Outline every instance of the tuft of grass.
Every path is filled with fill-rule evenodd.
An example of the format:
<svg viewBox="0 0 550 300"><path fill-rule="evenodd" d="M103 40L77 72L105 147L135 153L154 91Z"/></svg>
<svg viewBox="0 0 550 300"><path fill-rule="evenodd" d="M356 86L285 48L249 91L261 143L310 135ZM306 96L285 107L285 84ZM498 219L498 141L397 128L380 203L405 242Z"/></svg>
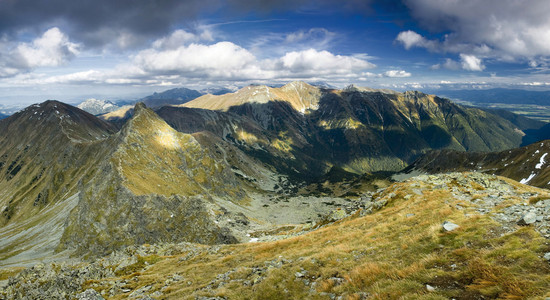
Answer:
<svg viewBox="0 0 550 300"><path fill-rule="evenodd" d="M532 205L537 203L538 202L550 199L550 196L548 195L538 195L529 198L529 204L531 204Z"/></svg>
<svg viewBox="0 0 550 300"><path fill-rule="evenodd" d="M115 275L119 276L130 275L142 270L148 266L153 265L160 261L164 259L164 258L157 255L150 255L148 256L138 256L137 258L137 262L133 264L120 269L115 272Z"/></svg>

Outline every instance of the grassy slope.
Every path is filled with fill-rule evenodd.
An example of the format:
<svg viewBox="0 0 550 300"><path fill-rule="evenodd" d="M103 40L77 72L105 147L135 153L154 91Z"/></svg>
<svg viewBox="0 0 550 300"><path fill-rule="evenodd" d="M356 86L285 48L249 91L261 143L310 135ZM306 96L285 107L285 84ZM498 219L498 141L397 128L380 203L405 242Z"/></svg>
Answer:
<svg viewBox="0 0 550 300"><path fill-rule="evenodd" d="M361 293L366 293L376 299L448 299L475 299L479 298L534 299L550 295L550 265L540 257L550 250L549 243L530 227L517 227L511 232L504 231L502 226L488 216L477 213L475 204L453 196L449 189L438 188L435 184L416 180L395 184L377 196L388 201L387 206L378 213L361 217L357 215L301 236L269 243L228 245L217 248L207 248L197 254L185 253L180 255L159 257L145 257L118 275L127 282L125 287L131 290L150 285L150 292L163 289L163 298L178 299L193 299L197 296L224 296L230 299L328 299L329 294L344 295L344 299L360 299ZM548 196L548 191L522 185L507 179L492 177L492 181L507 182L513 191L495 210L513 204L526 202L518 195L529 192ZM468 175L459 175L459 181L449 181L451 187L464 192L468 191L473 198L485 196L492 193L477 182L469 181ZM447 219L461 226L456 231L442 232L441 225ZM100 291L109 286L109 280L87 282L87 286ZM166 284L166 280L176 273L185 279ZM124 299L129 294L121 294L111 299ZM435 291L427 291L426 284L435 287ZM423 189L423 195L418 195L417 189ZM227 275L223 281L218 279Z"/></svg>

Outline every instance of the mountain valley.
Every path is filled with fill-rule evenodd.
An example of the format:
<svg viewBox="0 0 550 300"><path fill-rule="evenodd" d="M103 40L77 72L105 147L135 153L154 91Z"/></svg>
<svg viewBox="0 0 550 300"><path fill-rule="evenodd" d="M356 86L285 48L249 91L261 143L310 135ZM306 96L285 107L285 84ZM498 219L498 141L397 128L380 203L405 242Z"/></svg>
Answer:
<svg viewBox="0 0 550 300"><path fill-rule="evenodd" d="M550 141L541 141L519 148L527 140L536 140L545 123L508 113L462 106L443 98L414 91L404 93L351 86L343 89L321 88L297 81L275 88L257 84L220 95L190 93L189 99L157 98L162 100L128 106L97 116L55 100L33 105L0 121L0 299L74 299L183 299L366 299L371 298L478 299L549 297L550 223L549 161Z"/></svg>

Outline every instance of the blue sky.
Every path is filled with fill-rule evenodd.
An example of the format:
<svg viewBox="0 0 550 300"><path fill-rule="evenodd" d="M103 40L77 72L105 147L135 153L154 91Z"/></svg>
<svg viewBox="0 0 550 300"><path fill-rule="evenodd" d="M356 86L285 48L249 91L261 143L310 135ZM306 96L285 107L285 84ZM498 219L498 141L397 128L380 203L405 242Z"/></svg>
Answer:
<svg viewBox="0 0 550 300"><path fill-rule="evenodd" d="M352 84L377 88L404 90L507 87L511 88L550 89L550 77L548 65L550 61L550 0L455 0L451 1L431 0L378 1L372 0L317 1L301 0L258 1L250 0L157 0L97 0L67 1L14 0L0 2L0 105L23 105L53 99L74 103L90 98L113 99L134 98L176 87L199 89L218 86L237 87L253 83L279 84L294 80L321 82L340 87Z"/></svg>

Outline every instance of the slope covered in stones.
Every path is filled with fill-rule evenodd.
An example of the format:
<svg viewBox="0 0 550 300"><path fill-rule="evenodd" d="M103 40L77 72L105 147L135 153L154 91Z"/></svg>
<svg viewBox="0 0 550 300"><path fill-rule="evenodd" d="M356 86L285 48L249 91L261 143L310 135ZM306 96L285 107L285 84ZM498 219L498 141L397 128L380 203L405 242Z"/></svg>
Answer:
<svg viewBox="0 0 550 300"><path fill-rule="evenodd" d="M475 171L504 176L521 182L527 184L544 188L550 188L550 169L549 165L550 159L549 155L550 151L550 140L545 140L526 146L505 151L484 153L467 153L447 150L435 151L431 152L420 158L402 172L405 173L418 173L416 172L435 173L461 171Z"/></svg>
<svg viewBox="0 0 550 300"><path fill-rule="evenodd" d="M548 228L549 220L544 218L526 225L521 221L529 211L538 216L548 213L549 200L539 200L549 196L548 191L524 185L505 178L477 173L454 173L444 175L415 177L364 197L365 207L378 207L356 212L337 222L325 224L314 231L295 232L293 237L271 242L208 246L187 243L151 245L132 247L91 263L52 265L39 265L21 272L7 281L0 289L0 295L15 299L26 297L66 295L88 295L112 299L138 298L187 299L210 297L225 299L326 299L344 298L359 299L369 298L392 299L402 298L425 299L543 299L550 296L550 246L541 233Z"/></svg>

